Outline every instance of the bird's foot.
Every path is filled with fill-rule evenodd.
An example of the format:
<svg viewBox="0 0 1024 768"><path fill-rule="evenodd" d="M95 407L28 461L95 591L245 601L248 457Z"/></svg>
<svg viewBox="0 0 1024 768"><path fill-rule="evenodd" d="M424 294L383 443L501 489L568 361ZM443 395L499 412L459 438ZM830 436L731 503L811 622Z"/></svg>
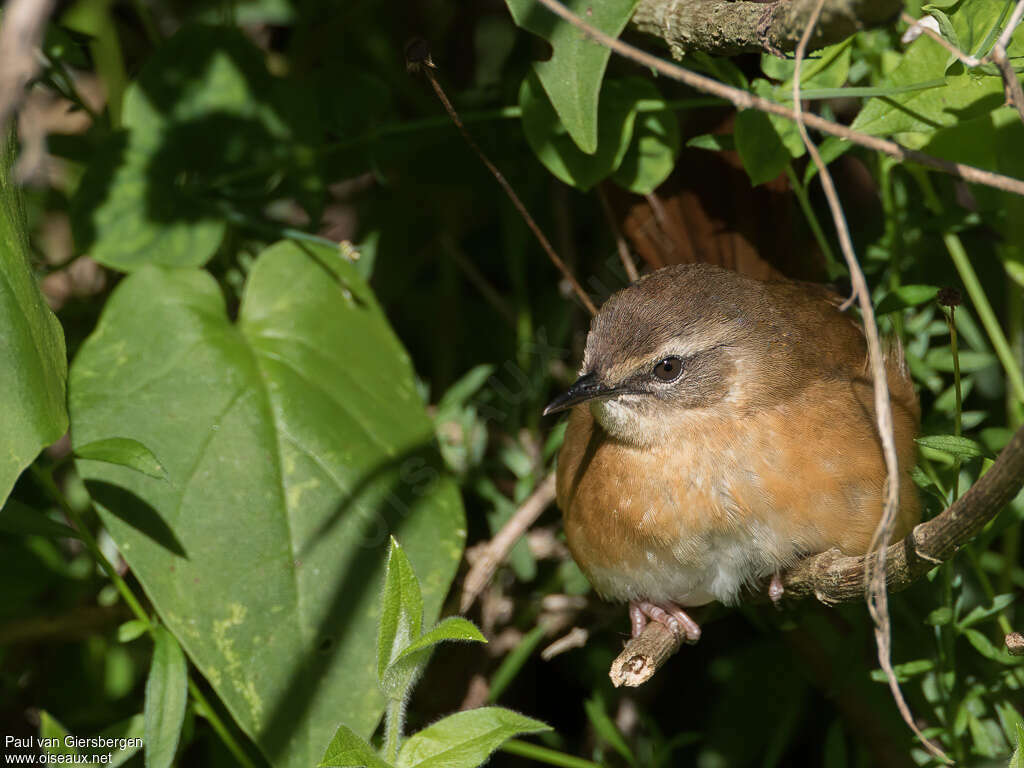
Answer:
<svg viewBox="0 0 1024 768"><path fill-rule="evenodd" d="M695 644L700 638L701 630L698 624L679 606L671 602L657 603L646 601L630 601L629 610L633 637L638 637L645 627L649 619L662 624L688 644Z"/></svg>
<svg viewBox="0 0 1024 768"><path fill-rule="evenodd" d="M772 577L768 587L768 595L773 604L777 607L785 591L779 574L775 573Z"/></svg>

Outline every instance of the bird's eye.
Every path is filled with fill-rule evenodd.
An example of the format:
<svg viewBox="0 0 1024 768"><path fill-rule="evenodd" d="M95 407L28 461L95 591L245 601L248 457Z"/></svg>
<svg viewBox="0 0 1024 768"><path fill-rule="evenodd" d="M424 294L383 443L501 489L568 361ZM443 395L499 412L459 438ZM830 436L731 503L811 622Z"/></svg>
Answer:
<svg viewBox="0 0 1024 768"><path fill-rule="evenodd" d="M674 356L663 359L654 366L653 373L654 377L663 382L671 382L676 380L680 375L683 369L683 364L681 358Z"/></svg>

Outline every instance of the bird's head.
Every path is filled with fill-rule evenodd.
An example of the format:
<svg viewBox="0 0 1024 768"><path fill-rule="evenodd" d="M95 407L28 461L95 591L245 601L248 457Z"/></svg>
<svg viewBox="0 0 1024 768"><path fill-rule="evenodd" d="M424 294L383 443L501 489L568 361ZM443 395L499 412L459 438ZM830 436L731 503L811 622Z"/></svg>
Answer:
<svg viewBox="0 0 1024 768"><path fill-rule="evenodd" d="M613 437L638 445L658 441L684 425L699 429L701 419L713 416L737 415L756 392L765 344L771 345L771 328L760 305L765 284L709 264L671 266L651 274L613 295L593 318L578 381L546 407L545 415L587 403L596 421Z"/></svg>

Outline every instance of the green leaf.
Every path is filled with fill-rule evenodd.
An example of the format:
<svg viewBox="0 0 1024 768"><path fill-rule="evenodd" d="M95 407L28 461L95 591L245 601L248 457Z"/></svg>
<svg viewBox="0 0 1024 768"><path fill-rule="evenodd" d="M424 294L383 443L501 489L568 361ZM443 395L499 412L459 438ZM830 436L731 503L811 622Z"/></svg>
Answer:
<svg viewBox="0 0 1024 768"><path fill-rule="evenodd" d="M996 363L996 358L992 353L967 350L959 350L958 355L960 369L963 374L981 370ZM950 372L954 370L952 350L948 347L930 348L923 360L926 364L939 371Z"/></svg>
<svg viewBox="0 0 1024 768"><path fill-rule="evenodd" d="M297 142L269 97L277 90L263 62L263 54L238 30L227 27L188 26L183 28L148 58L138 78L124 93L123 132L111 137L89 165L72 202L72 222L77 246L105 265L128 272L149 263L173 266L200 266L214 254L225 233L224 214L216 202L235 190L220 180L250 173L254 167L286 167ZM243 192L249 195L265 181L258 175Z"/></svg>
<svg viewBox="0 0 1024 768"><path fill-rule="evenodd" d="M11 533L21 535L37 535L52 538L81 538L78 532L69 526L51 519L44 513L31 508L14 499L9 499L0 511L0 532Z"/></svg>
<svg viewBox="0 0 1024 768"><path fill-rule="evenodd" d="M438 418L455 410L464 407L469 400L483 387L494 371L494 366L489 364L480 364L471 369L448 388L437 404Z"/></svg>
<svg viewBox="0 0 1024 768"><path fill-rule="evenodd" d="M123 643L131 642L144 634L150 626L147 623L138 619L132 619L118 626L117 635L118 642Z"/></svg>
<svg viewBox="0 0 1024 768"><path fill-rule="evenodd" d="M939 626L946 625L952 622L953 618L953 610L947 606L943 606L930 612L925 621L928 625Z"/></svg>
<svg viewBox="0 0 1024 768"><path fill-rule="evenodd" d="M982 605L976 607L962 619L957 622L957 626L962 629L972 626L985 620L997 614L1016 600L1017 595L1013 593L1007 593L994 596L990 605Z"/></svg>
<svg viewBox="0 0 1024 768"><path fill-rule="evenodd" d="M827 166L855 146L850 142L836 137L827 137L818 146L819 153L821 156L823 163ZM810 161L805 169L803 181L805 186L817 175L818 171L817 165Z"/></svg>
<svg viewBox="0 0 1024 768"><path fill-rule="evenodd" d="M546 724L503 708L486 707L450 715L413 735L403 744L395 768L475 768L480 765L505 741L519 734L532 733L551 730Z"/></svg>
<svg viewBox="0 0 1024 768"><path fill-rule="evenodd" d="M505 0L517 25L547 40L553 46L550 60L534 63L533 69L555 112L574 143L583 153L594 154L599 148L599 95L603 101L602 82L610 50L530 0ZM638 0L605 0L598 4L585 0L567 0L564 5L597 29L613 37L618 37L631 17Z"/></svg>
<svg viewBox="0 0 1024 768"><path fill-rule="evenodd" d="M893 671L897 679L900 683L904 683L916 676L934 669L934 662L930 659L922 659L895 665L893 667ZM873 681L885 683L887 680L885 673L882 669L874 669L870 671L870 676Z"/></svg>
<svg viewBox="0 0 1024 768"><path fill-rule="evenodd" d="M1024 742L1024 719L1011 702L1007 700L996 702L995 707L1006 742L1012 748L1016 743L1018 753ZM1023 762L1019 768L1024 768Z"/></svg>
<svg viewBox="0 0 1024 768"><path fill-rule="evenodd" d="M154 478L162 478L166 476L164 469L152 452L144 445L138 441L128 438L115 437L94 441L74 449L74 454L77 458L108 462L133 469Z"/></svg>
<svg viewBox="0 0 1024 768"><path fill-rule="evenodd" d="M46 711L40 711L39 737L41 741L40 746L46 755L77 755L81 753L75 748L66 745L65 738L70 734L62 724Z"/></svg>
<svg viewBox="0 0 1024 768"><path fill-rule="evenodd" d="M1018 720L1016 727L1016 746L1007 768L1024 768L1024 722Z"/></svg>
<svg viewBox="0 0 1024 768"><path fill-rule="evenodd" d="M1002 664L1010 666L1014 666L1020 664L1024 664L1024 658L1010 656L1005 647L998 648L979 630L969 628L962 631L962 633L976 650L984 657Z"/></svg>
<svg viewBox="0 0 1024 768"><path fill-rule="evenodd" d="M667 110L637 114L631 145L612 177L620 186L637 194L650 194L670 175L674 167L681 148L681 139L678 120L674 112ZM625 81L636 99L664 101L656 87L650 80L643 78L630 78Z"/></svg>
<svg viewBox="0 0 1024 768"><path fill-rule="evenodd" d="M963 460L967 460L979 457L992 455L982 445L968 438L949 435L936 435L934 436L924 436L916 439L917 444L922 447L944 452Z"/></svg>
<svg viewBox="0 0 1024 768"><path fill-rule="evenodd" d="M1024 288L1024 263L1007 259L1003 264L1008 276L1016 283L1020 286Z"/></svg>
<svg viewBox="0 0 1024 768"><path fill-rule="evenodd" d="M801 66L801 89L837 88L846 83L849 72L851 51L853 38L848 39L807 55ZM770 79L780 81L779 91L791 91L795 64L795 60L765 53L761 57L762 72Z"/></svg>
<svg viewBox="0 0 1024 768"><path fill-rule="evenodd" d="M94 754L109 755L109 761L103 764L115 768L124 764L143 748L145 736L144 715L138 714L119 722L103 730L99 735L105 738L123 740L123 747L116 747L112 750L100 748L95 750L91 750Z"/></svg>
<svg viewBox="0 0 1024 768"><path fill-rule="evenodd" d="M343 724L337 730L318 766L325 767L350 768L390 768L390 764L379 757L370 744L364 739Z"/></svg>
<svg viewBox="0 0 1024 768"><path fill-rule="evenodd" d="M771 125L774 132L792 159L800 158L807 152L796 123L776 115L763 113ZM792 107L792 95L791 86L784 85L774 86L762 77L753 82L751 87L754 93L764 98L790 108Z"/></svg>
<svg viewBox="0 0 1024 768"><path fill-rule="evenodd" d="M739 113L735 120L734 133L736 148L752 185L756 186L774 179L785 170L791 159L789 152L766 114L755 109L748 109Z"/></svg>
<svg viewBox="0 0 1024 768"><path fill-rule="evenodd" d="M900 286L887 294L878 304L875 310L876 314L881 315L917 306L935 298L939 289L935 286L913 284Z"/></svg>
<svg viewBox="0 0 1024 768"><path fill-rule="evenodd" d="M735 142L733 134L702 134L691 139L686 142L686 146L694 148L703 149L711 151L729 151L735 149Z"/></svg>
<svg viewBox="0 0 1024 768"><path fill-rule="evenodd" d="M433 623L459 563L465 532L460 498L452 479L440 473L431 422L417 392L412 366L371 292L351 264L334 249L287 242L267 248L253 264L235 324L228 319L221 288L205 271L145 266L121 281L107 302L95 332L83 345L71 370L72 435L81 444L117 434L140 441L158 456L168 475L165 482L114 464L79 459L76 465L99 507L100 517L158 613L243 729L278 768L307 768L318 761L340 721L367 738L379 720L385 701L378 689L375 643L389 529L401 538L423 586L425 620Z"/></svg>
<svg viewBox="0 0 1024 768"><path fill-rule="evenodd" d="M408 645L387 667L381 676L380 683L382 688L389 697L401 700L408 689L414 684L425 668L434 646L445 641L467 641L487 643L486 638L472 622L460 617L448 617Z"/></svg>
<svg viewBox="0 0 1024 768"><path fill-rule="evenodd" d="M946 76L946 86L896 94L868 101L852 124L852 129L875 135L914 134L903 138L905 142L920 146L940 127L952 126L1000 107L1004 103L1002 82L999 77L968 71L958 62L951 63L951 55L936 42L922 35L910 45L887 80L886 85L897 87ZM986 53L1008 6L1005 0L973 0L968 3L961 3L947 16L951 27L946 36L955 36L964 52L981 56ZM1009 55L1019 55L1020 31L1014 34Z"/></svg>
<svg viewBox="0 0 1024 768"><path fill-rule="evenodd" d="M523 80L519 96L524 134L533 151L550 172L565 183L586 191L613 172L622 162L630 145L636 114L636 104L639 99L633 96L627 83L619 80L607 80L602 87L598 142L593 152L585 153L576 146L568 135L542 90L535 74L531 73Z"/></svg>
<svg viewBox="0 0 1024 768"><path fill-rule="evenodd" d="M145 689L144 727L145 737L145 768L168 768L174 761L184 720L187 697L187 666L185 656L175 638L162 625L155 628L155 643L152 661Z"/></svg>
<svg viewBox="0 0 1024 768"><path fill-rule="evenodd" d="M608 715L604 703L600 695L596 694L584 702L584 709L590 722L598 736L606 742L631 764L635 765L636 761L633 753L622 734Z"/></svg>
<svg viewBox="0 0 1024 768"><path fill-rule="evenodd" d="M42 449L59 439L66 431L68 422L65 395L67 367L63 330L41 295L30 267L26 223L20 195L11 172L16 150L11 141L0 140L0 330L0 390L3 394L3 405L0 409L0 434L3 438L0 453L0 504L6 499L19 475L35 458Z"/></svg>
<svg viewBox="0 0 1024 768"><path fill-rule="evenodd" d="M403 699L407 687L385 686L384 674L389 665L420 635L422 621L423 605L419 582L406 555L396 540L392 536L388 557L384 588L381 600L381 616L378 629L377 658L378 679L386 694L392 698ZM403 681L392 681L398 685Z"/></svg>

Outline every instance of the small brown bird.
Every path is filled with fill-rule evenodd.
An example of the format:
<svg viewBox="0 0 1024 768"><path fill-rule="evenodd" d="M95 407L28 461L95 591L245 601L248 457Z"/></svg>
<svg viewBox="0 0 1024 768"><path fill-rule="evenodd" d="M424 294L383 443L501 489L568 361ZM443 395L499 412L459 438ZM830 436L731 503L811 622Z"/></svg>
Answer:
<svg viewBox="0 0 1024 768"><path fill-rule="evenodd" d="M557 494L572 555L601 597L628 602L634 637L653 619L695 643L700 627L682 609L711 602L736 603L743 589L775 577L799 558L835 547L848 554L865 553L882 511L886 470L876 427L865 340L859 324L838 310L842 300L823 286L789 281L761 282L705 263L668 267L643 278L612 296L592 321L579 379L545 409L545 414L573 408L557 467ZM919 503L909 474L914 462L919 406L899 347L888 351L886 361L901 476L897 536L903 536L919 520Z"/></svg>

